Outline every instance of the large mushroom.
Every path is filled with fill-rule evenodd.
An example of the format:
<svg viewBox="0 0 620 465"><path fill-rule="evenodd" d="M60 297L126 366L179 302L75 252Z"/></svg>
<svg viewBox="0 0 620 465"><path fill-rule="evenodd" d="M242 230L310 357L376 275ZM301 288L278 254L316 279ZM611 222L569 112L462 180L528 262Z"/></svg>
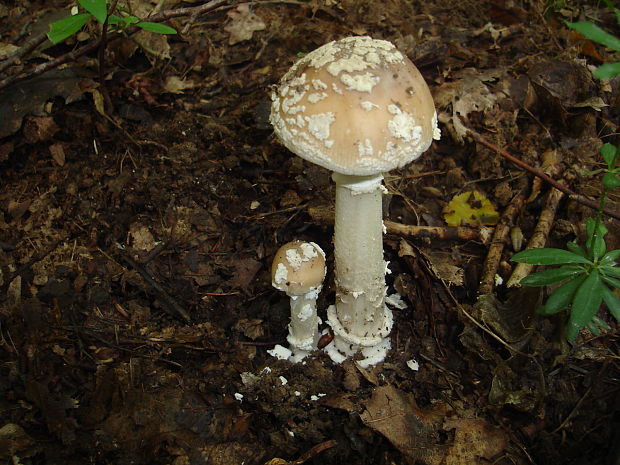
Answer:
<svg viewBox="0 0 620 465"><path fill-rule="evenodd" d="M392 314L385 304L387 262L383 260L382 185L383 173L402 166L419 157L439 135L436 112L430 91L416 67L389 42L368 37L350 37L329 43L309 53L291 67L272 94L271 122L278 137L289 150L303 158L333 171L332 177L336 184L335 240L336 305L328 308L328 321L334 332L334 343L327 352L337 364L360 350L363 355L362 366L379 363L390 348L389 334L392 326Z"/></svg>

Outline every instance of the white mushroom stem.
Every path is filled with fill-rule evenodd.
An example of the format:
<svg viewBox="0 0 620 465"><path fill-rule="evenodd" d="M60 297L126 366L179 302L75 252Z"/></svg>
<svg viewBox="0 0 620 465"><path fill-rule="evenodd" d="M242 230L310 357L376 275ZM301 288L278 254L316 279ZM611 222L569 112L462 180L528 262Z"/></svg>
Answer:
<svg viewBox="0 0 620 465"><path fill-rule="evenodd" d="M385 343L384 338L389 334L392 324L392 316L384 301L386 292L385 277L387 265L383 258L382 194L384 190L382 183L383 175L355 176L334 173L333 178L336 184L336 203L334 245L336 284L336 307L328 310L329 322L333 329L337 347L346 354L360 348L377 346Z"/></svg>
<svg viewBox="0 0 620 465"><path fill-rule="evenodd" d="M316 308L316 301L322 286L320 286L303 295L290 295L291 316L287 340L292 347L296 349L295 354L299 350L309 352L317 349L317 345L319 337L319 333L318 329L319 321Z"/></svg>

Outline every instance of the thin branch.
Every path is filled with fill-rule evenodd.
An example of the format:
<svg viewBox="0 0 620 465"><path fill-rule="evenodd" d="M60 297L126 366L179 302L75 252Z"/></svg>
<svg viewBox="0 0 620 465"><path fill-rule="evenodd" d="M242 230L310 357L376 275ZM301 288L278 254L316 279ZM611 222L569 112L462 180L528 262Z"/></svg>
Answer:
<svg viewBox="0 0 620 465"><path fill-rule="evenodd" d="M142 278L150 285L165 305L161 306L165 311L175 317L182 317L186 322L190 322L191 318L188 312L148 273L144 267L134 260L127 254L122 253L121 258L143 277Z"/></svg>
<svg viewBox="0 0 620 465"><path fill-rule="evenodd" d="M5 59L0 65L0 73L4 72L8 68L20 58L30 53L40 45L46 41L47 37L46 33L41 33L36 35L29 40L21 47L12 54L5 58Z"/></svg>
<svg viewBox="0 0 620 465"><path fill-rule="evenodd" d="M68 53L47 62L36 65L27 72L10 76L0 81L0 90L17 81L37 76L42 74L65 63L72 61L96 49L99 45L99 40L97 40L88 44L81 48Z"/></svg>
<svg viewBox="0 0 620 465"><path fill-rule="evenodd" d="M490 142L481 135L472 129L468 129L469 134L479 143L495 151L504 158L521 168L545 181L553 187L567 195L570 199L595 210L599 209L599 203L582 195L578 194L569 188L555 180L540 170L531 166ZM605 214L616 219L620 219L620 212L606 208L604 211Z"/></svg>
<svg viewBox="0 0 620 465"><path fill-rule="evenodd" d="M388 233L419 239L443 240L454 241L477 241L486 244L489 240L492 234L493 228L483 226L479 227L453 226L419 226L403 224L387 220L383 220Z"/></svg>
<svg viewBox="0 0 620 465"><path fill-rule="evenodd" d="M491 294L493 290L496 275L510 230L514 223L515 218L521 213L524 205L526 196L524 191L520 191L512 199L504 211L496 227L483 265L478 292L479 295Z"/></svg>
<svg viewBox="0 0 620 465"><path fill-rule="evenodd" d="M534 231L530 238L526 249L533 249L545 247L552 227L559 204L565 194L553 187L548 193L545 205L540 215ZM511 275L506 284L507 288L518 286L520 282L525 276L529 275L534 265L523 263L518 263L515 267Z"/></svg>

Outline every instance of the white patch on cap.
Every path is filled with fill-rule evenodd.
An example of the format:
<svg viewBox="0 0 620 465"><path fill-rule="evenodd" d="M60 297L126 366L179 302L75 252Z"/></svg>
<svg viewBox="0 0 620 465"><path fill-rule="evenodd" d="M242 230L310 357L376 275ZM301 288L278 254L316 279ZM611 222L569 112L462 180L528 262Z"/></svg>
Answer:
<svg viewBox="0 0 620 465"><path fill-rule="evenodd" d="M325 90L328 88L327 84L322 81L318 79L313 79L311 82L311 84L314 90L320 91Z"/></svg>
<svg viewBox="0 0 620 465"><path fill-rule="evenodd" d="M379 105L369 101L361 101L360 104L361 108L366 111L370 111L374 108L379 108Z"/></svg>
<svg viewBox="0 0 620 465"><path fill-rule="evenodd" d="M441 131L438 127L438 120L436 110L433 115L431 123L432 123L433 133L433 139L435 140L439 140L441 136Z"/></svg>
<svg viewBox="0 0 620 465"><path fill-rule="evenodd" d="M379 84L380 78L370 73L363 74L354 75L348 74L343 74L340 78L341 82L346 86L348 90L354 90L360 92L366 92L370 93L375 85Z"/></svg>
<svg viewBox="0 0 620 465"><path fill-rule="evenodd" d="M381 64L380 63L381 59L378 53L374 52L368 52L365 56L366 61L375 65Z"/></svg>
<svg viewBox="0 0 620 465"><path fill-rule="evenodd" d="M315 104L324 99L328 97L328 94L324 92L315 92L309 94L307 99L309 103Z"/></svg>
<svg viewBox="0 0 620 465"><path fill-rule="evenodd" d="M415 120L410 113L402 111L396 104L390 104L388 107L388 111L395 116L388 122L388 128L391 135L396 138L409 143L417 143L422 135L422 130L421 126L415 124Z"/></svg>
<svg viewBox="0 0 620 465"><path fill-rule="evenodd" d="M288 279L288 270L286 266L282 263L278 263L276 270L274 274L272 285L277 289L281 290L282 285L286 283Z"/></svg>
<svg viewBox="0 0 620 465"><path fill-rule="evenodd" d="M357 71L362 71L368 68L370 65L362 56L355 55L345 59L340 59L329 64L326 69L328 73L335 77L337 77L340 73L344 71L349 73Z"/></svg>
<svg viewBox="0 0 620 465"><path fill-rule="evenodd" d="M305 260L309 260L315 257L318 257L318 252L313 243L301 243L300 248Z"/></svg>
<svg viewBox="0 0 620 465"><path fill-rule="evenodd" d="M374 152L371 140L370 139L366 139L363 141L358 141L356 144L358 151L358 155L361 157L367 157L372 156Z"/></svg>
<svg viewBox="0 0 620 465"><path fill-rule="evenodd" d="M328 112L322 113L304 117L308 123L308 131L316 138L320 140L325 140L329 137L330 133L330 128L331 124L336 120L335 116L333 112Z"/></svg>
<svg viewBox="0 0 620 465"><path fill-rule="evenodd" d="M295 248L292 248L285 251L286 259L289 264L293 270L297 270L300 268L304 261L303 257L301 256Z"/></svg>

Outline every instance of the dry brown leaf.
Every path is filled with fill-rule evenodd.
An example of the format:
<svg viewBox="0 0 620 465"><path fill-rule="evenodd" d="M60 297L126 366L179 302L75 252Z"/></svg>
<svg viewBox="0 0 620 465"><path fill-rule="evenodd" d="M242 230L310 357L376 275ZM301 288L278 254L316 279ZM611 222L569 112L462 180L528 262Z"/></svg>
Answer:
<svg viewBox="0 0 620 465"><path fill-rule="evenodd" d="M265 327L263 319L256 319L244 318L237 321L234 326L234 329L242 333L251 340L255 340L265 335Z"/></svg>
<svg viewBox="0 0 620 465"><path fill-rule="evenodd" d="M400 451L407 456L427 465L442 465L445 455L445 445L442 445L439 431L446 415L450 408L444 404L439 404L428 409L422 409L418 407L412 395L399 390L392 386L388 385L376 388L371 399L365 404L366 410L360 416L365 425L383 435Z"/></svg>
<svg viewBox="0 0 620 465"><path fill-rule="evenodd" d="M262 19L252 11L248 4L241 4L234 10L228 12L228 16L231 18L231 22L223 28L230 34L229 39L229 45L234 45L240 42L248 40L252 38L254 32L264 30L266 26Z"/></svg>
<svg viewBox="0 0 620 465"><path fill-rule="evenodd" d="M509 441L504 432L482 419L474 418L456 418L451 407L441 403L425 408L418 407L412 395L388 385L376 388L371 399L365 404L366 410L360 416L365 425L383 435L401 452L418 464L431 465L468 465L481 463L480 458L489 460L503 453L509 445ZM446 432L454 430L452 441L445 442Z"/></svg>
<svg viewBox="0 0 620 465"><path fill-rule="evenodd" d="M455 429L454 439L446 455L445 465L469 465L480 462L481 457L485 459L490 460L505 451L508 445L508 441L504 432L482 419L470 418L457 418L453 419L448 419L443 425L443 429L448 430Z"/></svg>
<svg viewBox="0 0 620 465"><path fill-rule="evenodd" d="M434 100L437 107L440 111L440 120L447 125L450 132L457 142L462 143L466 134L467 130L462 121L466 122L469 114L473 112L484 112L494 107L497 101L504 97L504 93L493 93L489 88L486 83L494 81L501 77L502 73L498 70L489 70L482 72L469 68L458 73L453 81L444 83L434 92Z"/></svg>
<svg viewBox="0 0 620 465"><path fill-rule="evenodd" d="M55 143L49 146L49 150L53 160L60 166L64 166L65 162L65 154L63 145L60 143Z"/></svg>
<svg viewBox="0 0 620 465"><path fill-rule="evenodd" d="M153 236L148 227L138 223L132 223L129 229L129 234L131 241L131 246L136 249L141 250L147 251L153 249L155 246L155 240Z"/></svg>
<svg viewBox="0 0 620 465"><path fill-rule="evenodd" d="M196 86L195 82L190 79L182 79L178 76L168 76L164 84L164 88L167 92L177 94L181 94L184 90L193 88Z"/></svg>

